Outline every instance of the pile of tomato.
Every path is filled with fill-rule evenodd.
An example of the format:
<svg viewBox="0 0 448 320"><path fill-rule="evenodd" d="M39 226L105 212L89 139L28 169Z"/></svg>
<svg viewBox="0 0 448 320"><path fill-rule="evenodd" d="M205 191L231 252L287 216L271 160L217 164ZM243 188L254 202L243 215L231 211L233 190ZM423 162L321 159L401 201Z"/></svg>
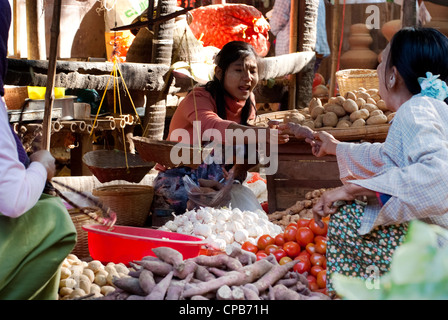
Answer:
<svg viewBox="0 0 448 320"><path fill-rule="evenodd" d="M302 274L306 272L310 290L326 293L326 255L327 241L328 219L323 219L323 228L313 219L299 219L296 223L292 223L287 226L283 232L273 237L267 234L260 236L256 245L248 241L242 244L242 249L255 253L258 260L266 257L272 253L280 264L284 264L293 260L301 260L293 266L293 270Z"/></svg>

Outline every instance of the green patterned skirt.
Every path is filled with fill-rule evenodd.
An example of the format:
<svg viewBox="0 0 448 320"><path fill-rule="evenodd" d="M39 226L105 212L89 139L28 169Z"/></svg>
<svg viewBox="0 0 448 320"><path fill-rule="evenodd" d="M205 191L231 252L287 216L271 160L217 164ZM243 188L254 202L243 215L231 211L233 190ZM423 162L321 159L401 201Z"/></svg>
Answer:
<svg viewBox="0 0 448 320"><path fill-rule="evenodd" d="M377 227L368 234L360 236L357 230L361 227L361 221L364 211L364 207L354 202L340 207L337 213L333 214L330 219L328 230L327 253L326 251L327 265L327 289L329 293L335 293L331 281L331 274L338 273L347 276L362 278L367 280L375 271L375 276L380 276L388 271L393 253L398 246L403 242L407 229L407 224L384 226Z"/></svg>

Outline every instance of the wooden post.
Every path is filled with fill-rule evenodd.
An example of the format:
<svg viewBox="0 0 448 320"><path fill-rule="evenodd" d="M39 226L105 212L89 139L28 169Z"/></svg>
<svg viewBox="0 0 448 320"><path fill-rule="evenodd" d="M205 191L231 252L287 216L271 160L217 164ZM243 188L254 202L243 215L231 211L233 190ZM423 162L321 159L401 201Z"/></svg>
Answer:
<svg viewBox="0 0 448 320"><path fill-rule="evenodd" d="M332 10L332 38L331 61L331 67L329 95L329 98L335 95L336 80L335 73L337 72L338 46L338 32L339 16L338 12L339 8L339 0L335 0ZM344 26L341 26L343 31Z"/></svg>
<svg viewBox="0 0 448 320"><path fill-rule="evenodd" d="M298 23L297 19L299 10L299 0L291 0L290 17L290 35L289 52L292 53L297 52L297 47L298 43L297 38ZM296 74L292 74L288 76L290 77L288 91L288 109L296 109L296 94L297 78Z"/></svg>
<svg viewBox="0 0 448 320"><path fill-rule="evenodd" d="M43 0L26 0L26 11L27 33L27 43L28 59L33 60L46 60L45 30L45 21L43 11Z"/></svg>
<svg viewBox="0 0 448 320"><path fill-rule="evenodd" d="M52 24L50 30L51 35L50 44L50 50L48 70L47 79L46 91L45 96L45 106L43 122L43 133L42 148L43 148L49 151L50 149L51 123L52 110L53 106L54 98L54 93L53 93L56 71L56 64L59 38L60 28L61 2L63 0L55 0L52 20Z"/></svg>
<svg viewBox="0 0 448 320"><path fill-rule="evenodd" d="M417 26L417 1L415 0L405 0L407 1L403 1L403 5L402 10L403 14L402 19L402 27L412 27Z"/></svg>

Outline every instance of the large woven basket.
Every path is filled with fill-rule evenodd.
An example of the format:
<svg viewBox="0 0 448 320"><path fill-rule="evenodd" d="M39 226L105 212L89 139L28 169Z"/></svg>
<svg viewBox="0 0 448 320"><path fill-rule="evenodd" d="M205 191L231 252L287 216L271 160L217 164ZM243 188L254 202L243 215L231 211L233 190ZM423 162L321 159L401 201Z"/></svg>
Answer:
<svg viewBox="0 0 448 320"><path fill-rule="evenodd" d="M85 164L96 178L103 183L118 180L124 180L129 182L138 183L142 180L147 173L148 173L156 163L144 161L139 155L128 153L118 150L96 150L85 153L82 159Z"/></svg>
<svg viewBox="0 0 448 320"><path fill-rule="evenodd" d="M88 245L88 232L82 229L82 225L98 224L99 223L85 214L80 212L80 209L75 208L69 210L69 213L77 232L77 240L76 244L71 253L75 255L81 259L90 257ZM91 210L101 217L101 210L97 208L84 208L84 210Z"/></svg>
<svg viewBox="0 0 448 320"><path fill-rule="evenodd" d="M153 161L162 165L168 168L174 168L180 166L185 166L196 169L209 154L213 149L205 147L201 149L195 146L164 140L155 140L144 137L136 137L132 137L135 147L142 159L149 161ZM189 153L189 160L184 162L179 162L172 158L172 150L174 155L180 155L184 152Z"/></svg>
<svg viewBox="0 0 448 320"><path fill-rule="evenodd" d="M92 195L99 197L101 202L117 214L117 219L116 224L119 225L140 227L144 225L150 213L150 210L154 194L154 188L150 186L126 185L110 185L96 188L92 191Z"/></svg>
<svg viewBox="0 0 448 320"><path fill-rule="evenodd" d="M335 72L340 95L344 97L347 91L355 91L362 87L366 89L379 89L379 81L377 71L373 69L346 69Z"/></svg>

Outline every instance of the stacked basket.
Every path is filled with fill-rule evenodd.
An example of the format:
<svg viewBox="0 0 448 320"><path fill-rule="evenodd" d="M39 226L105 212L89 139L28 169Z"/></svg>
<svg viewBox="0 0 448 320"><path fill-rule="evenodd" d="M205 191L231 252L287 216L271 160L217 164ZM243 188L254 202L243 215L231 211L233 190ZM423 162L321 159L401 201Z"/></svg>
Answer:
<svg viewBox="0 0 448 320"><path fill-rule="evenodd" d="M345 69L338 71L335 73L339 90L339 93L343 98L348 91L355 91L362 87L366 89L379 89L379 81L377 71L373 69Z"/></svg>

